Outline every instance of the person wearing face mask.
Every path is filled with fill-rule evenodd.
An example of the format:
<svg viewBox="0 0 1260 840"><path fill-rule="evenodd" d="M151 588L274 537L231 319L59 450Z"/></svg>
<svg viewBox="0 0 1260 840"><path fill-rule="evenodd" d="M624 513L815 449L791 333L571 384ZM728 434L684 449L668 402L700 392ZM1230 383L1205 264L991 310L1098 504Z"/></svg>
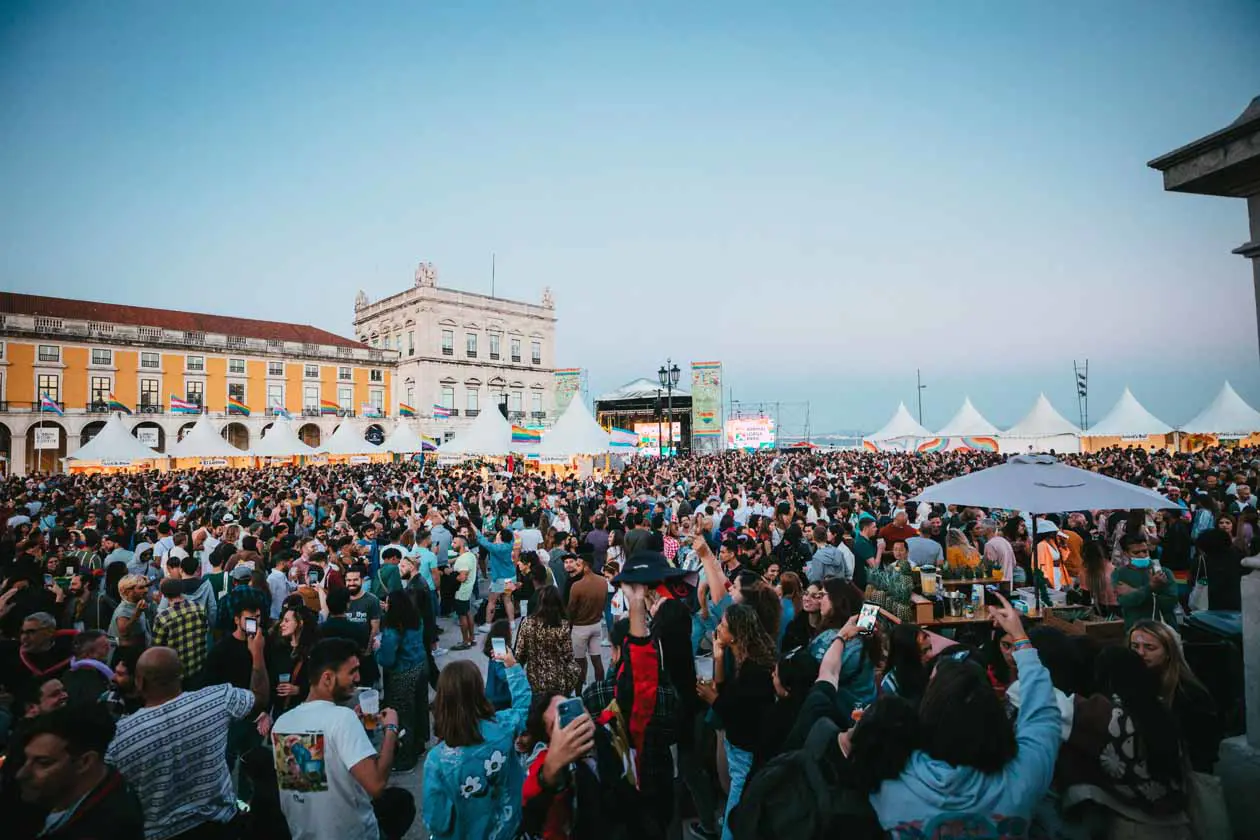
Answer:
<svg viewBox="0 0 1260 840"><path fill-rule="evenodd" d="M1112 582L1119 607L1127 628L1142 619L1153 619L1172 626L1177 599L1168 574L1160 568L1152 566L1149 547L1143 534L1139 533L1122 536L1121 547L1128 563L1117 568L1112 574Z"/></svg>

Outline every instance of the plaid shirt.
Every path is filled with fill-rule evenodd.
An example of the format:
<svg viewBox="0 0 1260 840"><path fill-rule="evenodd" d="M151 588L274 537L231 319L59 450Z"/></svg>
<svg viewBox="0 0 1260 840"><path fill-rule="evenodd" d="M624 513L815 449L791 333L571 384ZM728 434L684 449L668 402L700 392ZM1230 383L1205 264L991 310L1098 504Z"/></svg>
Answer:
<svg viewBox="0 0 1260 840"><path fill-rule="evenodd" d="M185 678L197 674L204 668L207 658L207 646L209 627L206 610L192 601L181 600L172 604L158 615L154 625L153 638L154 645L171 647L176 651L182 664Z"/></svg>

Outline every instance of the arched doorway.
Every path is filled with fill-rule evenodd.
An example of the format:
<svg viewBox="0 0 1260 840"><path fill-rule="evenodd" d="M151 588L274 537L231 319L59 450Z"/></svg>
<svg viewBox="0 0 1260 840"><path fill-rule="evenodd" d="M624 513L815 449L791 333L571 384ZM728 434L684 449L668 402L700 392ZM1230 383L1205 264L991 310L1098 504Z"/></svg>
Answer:
<svg viewBox="0 0 1260 840"><path fill-rule="evenodd" d="M141 443L160 453L165 453L166 434L163 428L156 422L142 422L133 428L132 433Z"/></svg>
<svg viewBox="0 0 1260 840"><path fill-rule="evenodd" d="M62 464L61 460L67 454L67 435L65 430L58 422L43 421L28 428L26 435L26 468L28 473L37 472L60 472ZM36 447L37 438L42 445L40 449Z"/></svg>
<svg viewBox="0 0 1260 840"><path fill-rule="evenodd" d="M301 441L305 444L312 447L318 447L321 443L321 431L318 425L311 423L305 423L299 430L298 435Z"/></svg>
<svg viewBox="0 0 1260 840"><path fill-rule="evenodd" d="M221 433L224 438L233 446L243 451L249 449L249 430L244 424L237 422L233 422L225 425Z"/></svg>
<svg viewBox="0 0 1260 840"><path fill-rule="evenodd" d="M105 426L105 421L95 421L85 425L80 434L80 446L86 446Z"/></svg>
<svg viewBox="0 0 1260 840"><path fill-rule="evenodd" d="M364 437L366 441L378 446L384 442L385 438L385 433L383 428L378 424L371 424L366 429Z"/></svg>
<svg viewBox="0 0 1260 840"><path fill-rule="evenodd" d="M11 432L6 425L0 423L0 459L0 470L5 475L10 474L11 470L12 446Z"/></svg>
<svg viewBox="0 0 1260 840"><path fill-rule="evenodd" d="M177 432L177 441L182 441L192 429L195 425L195 422L189 422L181 425Z"/></svg>

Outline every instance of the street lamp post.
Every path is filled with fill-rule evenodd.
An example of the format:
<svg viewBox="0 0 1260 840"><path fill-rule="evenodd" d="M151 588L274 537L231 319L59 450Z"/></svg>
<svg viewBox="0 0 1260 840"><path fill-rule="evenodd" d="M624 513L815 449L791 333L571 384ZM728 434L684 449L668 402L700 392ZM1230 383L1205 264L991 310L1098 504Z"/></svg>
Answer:
<svg viewBox="0 0 1260 840"><path fill-rule="evenodd" d="M667 359L667 363L658 370L658 380L667 393L667 407L669 427L669 449L671 456L676 454L673 445L672 429L673 425L672 404L672 390L678 384L681 371L677 365L672 363L672 359Z"/></svg>

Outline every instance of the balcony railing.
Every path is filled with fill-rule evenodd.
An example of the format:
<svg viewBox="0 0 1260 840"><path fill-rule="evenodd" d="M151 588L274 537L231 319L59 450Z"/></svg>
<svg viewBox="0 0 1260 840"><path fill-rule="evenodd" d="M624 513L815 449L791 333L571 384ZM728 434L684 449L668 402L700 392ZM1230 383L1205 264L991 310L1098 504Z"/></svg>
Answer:
<svg viewBox="0 0 1260 840"><path fill-rule="evenodd" d="M467 417L473 418L479 416L480 410L478 409L466 409L464 413Z"/></svg>
<svg viewBox="0 0 1260 840"><path fill-rule="evenodd" d="M490 360L500 360L500 353L495 352L491 352L489 355Z"/></svg>
<svg viewBox="0 0 1260 840"><path fill-rule="evenodd" d="M109 413L110 410L108 402L94 402L88 404L85 409L88 414L96 414Z"/></svg>
<svg viewBox="0 0 1260 840"><path fill-rule="evenodd" d="M143 404L137 406L136 411L137 414L165 414L165 406L160 403L151 403Z"/></svg>
<svg viewBox="0 0 1260 840"><path fill-rule="evenodd" d="M546 417L546 411L536 411L531 413L532 419L539 420L544 420Z"/></svg>
<svg viewBox="0 0 1260 840"><path fill-rule="evenodd" d="M29 402L30 410L35 412L39 412L41 407L41 401L34 401L30 403ZM63 401L58 401L54 403L64 412L66 405ZM43 413L52 413L50 410Z"/></svg>
<svg viewBox="0 0 1260 840"><path fill-rule="evenodd" d="M476 350L469 350L466 352L467 358L477 358L478 354Z"/></svg>
<svg viewBox="0 0 1260 840"><path fill-rule="evenodd" d="M541 365L541 358L539 357L533 357L531 361L532 365Z"/></svg>
<svg viewBox="0 0 1260 840"><path fill-rule="evenodd" d="M317 418L321 416L321 410L317 407L304 407L301 412L302 417L313 417Z"/></svg>
<svg viewBox="0 0 1260 840"><path fill-rule="evenodd" d="M508 416L508 420L524 420L526 415L524 411L509 411Z"/></svg>
<svg viewBox="0 0 1260 840"><path fill-rule="evenodd" d="M442 347L442 355L449 356L453 356L454 352L453 347Z"/></svg>
<svg viewBox="0 0 1260 840"><path fill-rule="evenodd" d="M522 357L518 354L513 354L511 357L511 363L520 363Z"/></svg>

